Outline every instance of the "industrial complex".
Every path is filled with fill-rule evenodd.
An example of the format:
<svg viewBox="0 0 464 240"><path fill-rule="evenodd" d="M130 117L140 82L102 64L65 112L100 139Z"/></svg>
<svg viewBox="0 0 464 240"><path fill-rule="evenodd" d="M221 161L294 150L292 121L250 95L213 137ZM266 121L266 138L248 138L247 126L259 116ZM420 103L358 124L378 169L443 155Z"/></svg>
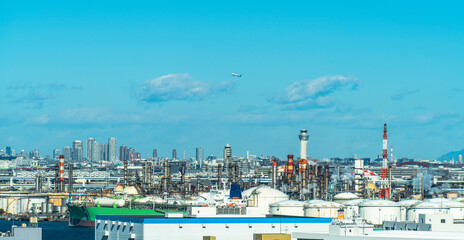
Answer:
<svg viewBox="0 0 464 240"><path fill-rule="evenodd" d="M158 158L156 149L152 157L143 160L138 153L121 145L119 158L114 156L116 139L111 138L106 148L98 148L94 139L88 140L87 157L80 162L59 153L53 159L30 158L12 155L9 148L7 157L3 157L2 164L6 166L0 173L0 209L5 220L25 220L33 217L39 221L68 221L70 226L91 227L95 229L95 239L257 239L271 236L275 239L464 239L464 175L462 157L455 162L426 161L415 159L394 159L392 146L388 160L387 124L383 126L382 153L375 159L354 157L350 158L310 159L308 151L309 130L303 129L299 132L300 150L299 156L288 154L286 159L253 156L248 153L246 157L234 156L230 144L225 145L223 158L211 157L204 159L202 148L197 148L197 157L192 159L178 159L176 150L171 158ZM70 155L79 158L82 154L82 146L76 142L76 150ZM106 153L100 156L96 148L105 149Z"/></svg>

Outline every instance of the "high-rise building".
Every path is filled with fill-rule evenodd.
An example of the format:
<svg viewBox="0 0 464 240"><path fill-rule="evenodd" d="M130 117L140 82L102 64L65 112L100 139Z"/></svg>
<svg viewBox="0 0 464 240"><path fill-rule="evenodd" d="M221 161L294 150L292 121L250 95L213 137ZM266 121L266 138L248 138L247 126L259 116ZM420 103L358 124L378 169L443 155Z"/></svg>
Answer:
<svg viewBox="0 0 464 240"><path fill-rule="evenodd" d="M12 155L11 152L12 154L11 149L11 147L7 146L5 149L5 153L8 155Z"/></svg>
<svg viewBox="0 0 464 240"><path fill-rule="evenodd" d="M201 147L197 147L196 150L196 160L199 165L200 170L201 169L202 163L204 159L204 149Z"/></svg>
<svg viewBox="0 0 464 240"><path fill-rule="evenodd" d="M129 148L128 150L127 146L123 145L121 147L120 145L120 150L119 159L122 161L129 160Z"/></svg>
<svg viewBox="0 0 464 240"><path fill-rule="evenodd" d="M95 162L100 162L102 159L102 144L97 142L94 142L92 148L92 154L91 152L92 160L90 161Z"/></svg>
<svg viewBox="0 0 464 240"><path fill-rule="evenodd" d="M65 161L69 161L72 160L72 151L71 147L67 146L66 146L64 147L63 148L63 153Z"/></svg>
<svg viewBox="0 0 464 240"><path fill-rule="evenodd" d="M108 157L108 144L101 144L101 150L100 148L101 157L100 155L101 160L106 160L110 159Z"/></svg>
<svg viewBox="0 0 464 240"><path fill-rule="evenodd" d="M153 158L155 159L159 158L158 157L157 149L155 147L153 150Z"/></svg>
<svg viewBox="0 0 464 240"><path fill-rule="evenodd" d="M76 140L73 142L72 155L72 161L75 162L82 162L83 158L83 145L82 141L78 140Z"/></svg>
<svg viewBox="0 0 464 240"><path fill-rule="evenodd" d="M93 138L88 138L87 141L86 158L91 162L95 161L93 155L95 151L94 152L95 139Z"/></svg>
<svg viewBox="0 0 464 240"><path fill-rule="evenodd" d="M177 153L176 149L173 149L172 154L172 159L177 159Z"/></svg>
<svg viewBox="0 0 464 240"><path fill-rule="evenodd" d="M110 137L108 140L108 160L112 162L115 162L117 159L117 139L113 137Z"/></svg>
<svg viewBox="0 0 464 240"><path fill-rule="evenodd" d="M58 159L59 155L61 154L61 150L59 148L55 148L53 151L53 159Z"/></svg>

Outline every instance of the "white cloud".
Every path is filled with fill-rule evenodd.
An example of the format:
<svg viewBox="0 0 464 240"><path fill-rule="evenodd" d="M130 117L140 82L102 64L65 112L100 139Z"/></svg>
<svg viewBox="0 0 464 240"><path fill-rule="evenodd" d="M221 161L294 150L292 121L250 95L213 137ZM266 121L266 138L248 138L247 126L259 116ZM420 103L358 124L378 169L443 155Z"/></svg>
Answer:
<svg viewBox="0 0 464 240"><path fill-rule="evenodd" d="M324 76L316 79L299 81L294 83L287 87L284 94L274 98L271 101L284 105L284 109L296 110L314 108L323 108L331 106L333 102L329 95L335 91L347 86L351 86L351 89L356 89L360 82L359 80L353 77L337 75L335 76Z"/></svg>
<svg viewBox="0 0 464 240"><path fill-rule="evenodd" d="M194 80L189 74L168 74L155 79L146 81L141 88L138 96L141 101L148 102L162 102L174 100L198 100L213 96L219 93L231 91L234 86L233 82L227 82L213 83Z"/></svg>
<svg viewBox="0 0 464 240"><path fill-rule="evenodd" d="M408 96L412 95L419 92L418 90L402 89L404 90L399 90L394 93L390 98L393 100L401 100Z"/></svg>

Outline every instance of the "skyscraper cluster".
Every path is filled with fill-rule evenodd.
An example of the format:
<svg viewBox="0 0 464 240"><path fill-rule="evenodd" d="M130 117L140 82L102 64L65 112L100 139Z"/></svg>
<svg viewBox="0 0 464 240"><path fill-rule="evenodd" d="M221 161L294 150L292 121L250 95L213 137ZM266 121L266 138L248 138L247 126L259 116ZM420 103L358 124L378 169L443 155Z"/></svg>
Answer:
<svg viewBox="0 0 464 240"><path fill-rule="evenodd" d="M133 148L130 148L123 144L124 145L120 146L119 153L119 158L121 161L125 161L126 160L131 161L137 159L141 159L141 155L138 151L137 153Z"/></svg>
<svg viewBox="0 0 464 240"><path fill-rule="evenodd" d="M116 152L117 146L117 142L116 138L112 137L108 139L108 143L106 144L97 142L94 138L88 138L87 141L87 156L86 154L87 160L88 160L92 162L109 161L114 162L117 160L116 154L118 153Z"/></svg>

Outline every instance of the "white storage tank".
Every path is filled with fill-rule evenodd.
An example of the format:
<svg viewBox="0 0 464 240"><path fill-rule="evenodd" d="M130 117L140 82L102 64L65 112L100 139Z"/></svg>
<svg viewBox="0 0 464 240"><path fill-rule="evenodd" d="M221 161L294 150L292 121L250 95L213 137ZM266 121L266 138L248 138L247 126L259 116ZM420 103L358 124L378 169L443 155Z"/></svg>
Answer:
<svg viewBox="0 0 464 240"><path fill-rule="evenodd" d="M320 202L324 202L324 200L317 199L313 199L311 200L306 200L305 203L309 205L310 204Z"/></svg>
<svg viewBox="0 0 464 240"><path fill-rule="evenodd" d="M420 202L411 206L407 211L407 221L412 221L417 222L420 214L438 213L447 214L449 213L449 208L439 202L423 201L425 202Z"/></svg>
<svg viewBox="0 0 464 240"><path fill-rule="evenodd" d="M449 213L453 215L453 219L460 219L460 220L464 219L464 202L450 201L445 203L445 206L449 207Z"/></svg>
<svg viewBox="0 0 464 240"><path fill-rule="evenodd" d="M17 208L18 200L17 198L8 198L7 201L7 207L6 212L10 214L14 214L14 215L18 214Z"/></svg>
<svg viewBox="0 0 464 240"><path fill-rule="evenodd" d="M333 197L333 199L334 202L342 203L348 201L348 200L359 199L359 198L356 194L348 192L346 192L337 194Z"/></svg>
<svg viewBox="0 0 464 240"><path fill-rule="evenodd" d="M399 221L400 217L401 205L395 202L388 200L369 200L364 202L359 205L359 213L362 219L363 219L368 223L376 225L381 225L385 221Z"/></svg>
<svg viewBox="0 0 464 240"><path fill-rule="evenodd" d="M163 204L167 202L163 199L159 197L155 197L153 201L156 203L154 204Z"/></svg>
<svg viewBox="0 0 464 240"><path fill-rule="evenodd" d="M344 211L344 215L346 219L350 219L355 218L359 216L359 205L363 202L367 200L365 199L352 199L354 200L349 200L342 203L345 207Z"/></svg>
<svg viewBox="0 0 464 240"><path fill-rule="evenodd" d="M281 201L270 204L270 214L276 215L295 216L304 216L304 210L305 202L298 201L294 200L283 200L285 201Z"/></svg>
<svg viewBox="0 0 464 240"><path fill-rule="evenodd" d="M400 220L402 221L406 221L407 219L407 212L410 207L420 202L420 200L413 199L410 199L401 201L397 202L401 205L400 214Z"/></svg>
<svg viewBox="0 0 464 240"><path fill-rule="evenodd" d="M427 200L430 202L438 203L445 207L449 208L449 213L453 215L453 219L464 219L464 203L462 202L444 198L434 198Z"/></svg>
<svg viewBox="0 0 464 240"><path fill-rule="evenodd" d="M246 190L242 192L242 198L247 200L248 206L267 208L267 212L269 212L269 205L276 202L280 201L287 200L289 199L288 195L276 189L268 187L269 186L257 186L259 187L254 187Z"/></svg>
<svg viewBox="0 0 464 240"><path fill-rule="evenodd" d="M310 204L306 204L304 208L304 216L306 217L327 218L337 218L338 216L338 211L344 209L344 205L336 202L323 201L321 202L317 202Z"/></svg>
<svg viewBox="0 0 464 240"><path fill-rule="evenodd" d="M111 207L115 206L118 207L122 207L125 205L125 201L124 199L120 199L104 198L96 198L95 201L96 204L101 206L104 207Z"/></svg>

